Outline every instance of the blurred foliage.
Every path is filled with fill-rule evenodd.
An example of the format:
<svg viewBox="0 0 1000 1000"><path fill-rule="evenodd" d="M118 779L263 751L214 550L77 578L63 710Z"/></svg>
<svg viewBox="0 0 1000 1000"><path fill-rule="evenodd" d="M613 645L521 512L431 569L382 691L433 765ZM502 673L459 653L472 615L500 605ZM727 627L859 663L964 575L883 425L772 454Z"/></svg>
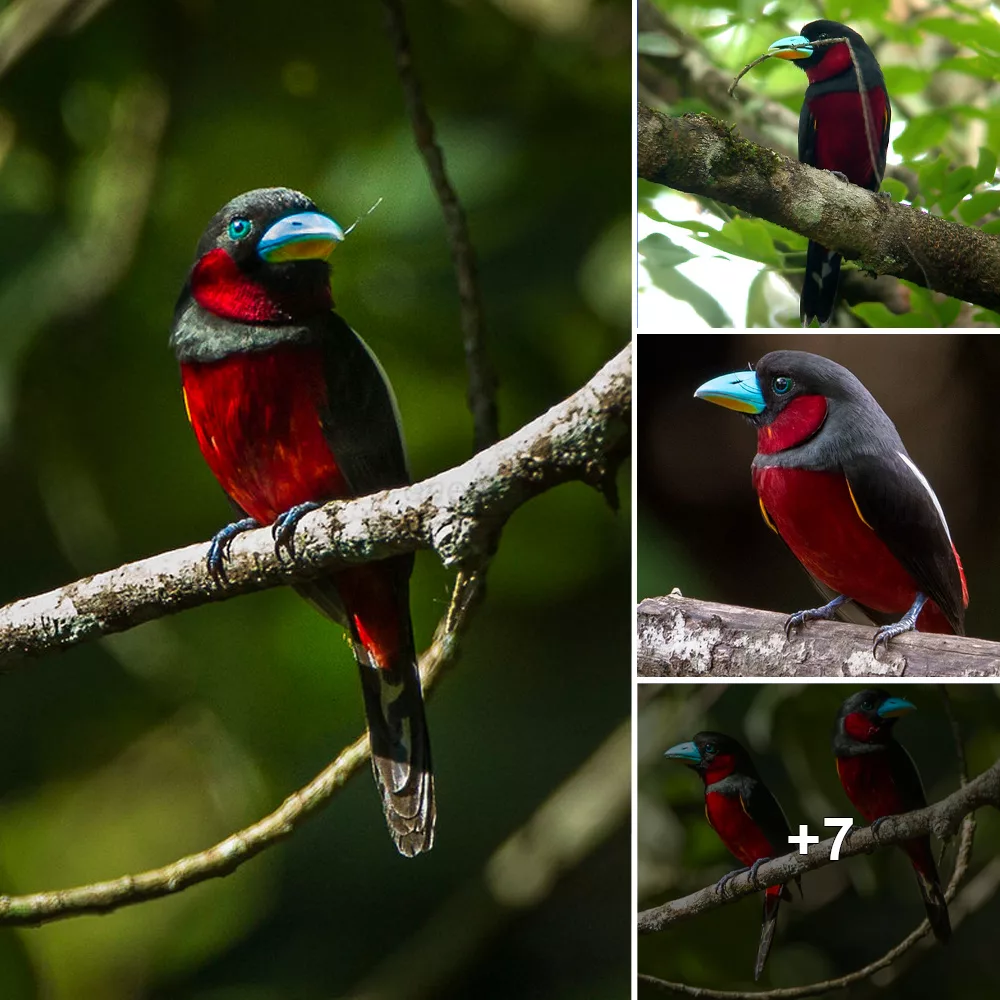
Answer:
<svg viewBox="0 0 1000 1000"><path fill-rule="evenodd" d="M782 806L792 830L804 823L823 838L824 817L851 816L863 822L846 798L836 774L830 741L839 704L863 685L793 684L689 685L640 685L637 739L639 909L645 909L708 886L737 865L704 818L702 781L693 771L661 755L669 747L707 729L735 736L750 752L762 778ZM793 887L793 900L781 906L775 938L758 990L796 986L846 974L880 957L918 925L925 915L910 864L901 850L884 849L831 864L803 877L801 894ZM917 946L891 968L837 996L903 998L907 1000L989 996L996 989L995 930L1000 914L1000 814L988 809L979 811L971 865L950 913L955 932L947 948ZM716 989L753 989L753 965L760 933L761 896L757 895L672 925L667 931L639 937L639 970L658 977ZM896 724L895 734L917 764L929 803L939 800L958 788L959 763L940 687L893 685L892 692L913 701L919 711ZM1000 756L1000 690L995 686L952 684L946 687L963 736L970 777L987 768ZM944 885L950 878L957 844L951 843L939 868Z"/></svg>
<svg viewBox="0 0 1000 1000"><path fill-rule="evenodd" d="M868 388L896 426L908 451L938 494L964 567L971 597L965 624L969 635L1000 641L1000 629L994 609L1000 598L1000 538L997 511L1000 500L1000 441L995 432L996 385L1000 375L1000 345L995 337L970 334L856 334L800 331L672 336L640 335L636 347L637 567L639 598L665 594L677 586L686 596L789 613L815 605L817 592L799 563L762 520L749 469L756 447L756 433L740 415L693 398L694 389L710 378L744 368L774 349L799 349L829 357L851 370Z"/></svg>
<svg viewBox="0 0 1000 1000"><path fill-rule="evenodd" d="M828 18L846 23L863 35L882 66L892 105L893 122L888 175L881 188L894 199L990 233L1000 233L1000 202L996 150L1000 149L1000 31L995 6L985 0L962 3L929 3L922 0L837 0L749 5L739 0L642 0L655 3L672 25L684 32L698 52L685 54L679 41L653 29L639 34L639 52L654 75L660 59L665 78L685 55L687 69L703 60L730 79L778 38L798 32L809 20ZM801 276L805 260L806 238L759 219L742 218L726 205L672 191L671 204L686 205L691 217L665 218L656 206L665 189L640 181L638 209L656 223L658 231L639 242L640 258L653 286L674 299L688 303L708 325L798 326L797 293L773 275ZM674 99L658 101L671 114L707 111L762 133L753 138L793 156L797 155L796 123L806 85L805 74L785 61L770 58L743 77L736 95L741 105L718 109L698 86L698 68L690 87L664 89L678 90ZM879 289L861 284L856 297L874 299L854 304L852 325L886 327L998 325L1000 315L906 283L884 283ZM763 265L751 287L745 317L728 317L715 301L719 288L700 286L675 269L686 260L683 249L672 245L681 233L725 260L740 256ZM777 127L775 108L795 112Z"/></svg>
<svg viewBox="0 0 1000 1000"><path fill-rule="evenodd" d="M397 392L415 475L420 479L467 459L472 439L454 281L440 210L413 144L379 5L304 1L284 8L254 0L117 0L75 29L44 36L0 81L0 304L0 475L3 481L0 600L9 601L142 556L208 538L230 514L186 423L168 337L173 307L206 220L232 195L276 183L303 189L345 226L365 215L333 261L337 308L377 352ZM435 997L508 997L507 968L523 997L627 996L630 845L625 824L528 911L503 911L490 923L448 903L478 884L489 857L609 735L629 713L629 521L576 484L553 491L517 513L506 529L459 667L440 685L428 707L439 785L439 839L430 857L408 862L394 853L370 776L362 775L295 836L226 878L122 913L0 933L0 990L5 1000L167 997L255 1000L344 996L391 965L393 957L435 915L447 931L425 947L443 969ZM4 677L0 714L0 892L19 893L115 877L203 848L274 807L316 772L363 727L356 668L341 633L288 590L277 590L206 607L20 668ZM408 5L417 68L478 252L504 434L571 393L628 340L630 324L630 53L630 6L623 0L581 0L560 13L544 0L442 1ZM448 600L450 577L431 556L418 556L412 604L418 641L426 642ZM410 997L404 969L390 995ZM461 929L464 952L449 942Z"/></svg>

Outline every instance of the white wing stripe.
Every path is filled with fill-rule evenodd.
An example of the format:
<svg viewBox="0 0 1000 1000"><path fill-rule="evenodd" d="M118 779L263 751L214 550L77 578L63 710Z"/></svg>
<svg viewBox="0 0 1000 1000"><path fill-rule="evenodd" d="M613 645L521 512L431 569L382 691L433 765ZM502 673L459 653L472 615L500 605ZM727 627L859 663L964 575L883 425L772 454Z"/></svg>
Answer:
<svg viewBox="0 0 1000 1000"><path fill-rule="evenodd" d="M929 495L932 501L940 519L950 543L952 542L949 528L941 505L937 497L926 478L910 458L902 452L896 452L899 456L914 474L919 482Z"/></svg>

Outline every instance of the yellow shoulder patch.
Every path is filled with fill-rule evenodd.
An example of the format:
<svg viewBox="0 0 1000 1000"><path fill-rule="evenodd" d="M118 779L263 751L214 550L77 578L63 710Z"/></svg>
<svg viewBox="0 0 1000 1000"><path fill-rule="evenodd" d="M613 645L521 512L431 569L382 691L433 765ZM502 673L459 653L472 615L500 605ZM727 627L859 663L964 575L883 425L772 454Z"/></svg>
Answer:
<svg viewBox="0 0 1000 1000"><path fill-rule="evenodd" d="M849 480L845 478L850 498L859 518L870 530L874 530L864 517L861 512L851 488Z"/></svg>
<svg viewBox="0 0 1000 1000"><path fill-rule="evenodd" d="M774 533L779 534L778 530L769 515L764 505L763 499L759 497L759 505L762 516L766 524Z"/></svg>
<svg viewBox="0 0 1000 1000"><path fill-rule="evenodd" d="M182 385L182 394L184 406L188 421L193 424L186 390Z"/></svg>

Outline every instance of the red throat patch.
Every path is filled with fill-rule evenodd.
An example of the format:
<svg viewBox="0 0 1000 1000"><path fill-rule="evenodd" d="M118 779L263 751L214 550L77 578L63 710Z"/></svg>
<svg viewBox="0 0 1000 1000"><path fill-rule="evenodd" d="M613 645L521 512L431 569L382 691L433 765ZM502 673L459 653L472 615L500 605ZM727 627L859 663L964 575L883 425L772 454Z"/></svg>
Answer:
<svg viewBox="0 0 1000 1000"><path fill-rule="evenodd" d="M332 309L333 303L328 284L324 282L315 289L308 289L292 298L285 299L248 277L224 249L216 248L198 260L191 274L190 284L192 296L201 307L219 317L249 323L276 323L293 321L298 317Z"/></svg>
<svg viewBox="0 0 1000 1000"><path fill-rule="evenodd" d="M798 445L815 434L824 422L827 411L826 398L820 395L808 395L798 397L790 401L771 423L758 429L758 453L763 454L773 454Z"/></svg>
<svg viewBox="0 0 1000 1000"><path fill-rule="evenodd" d="M816 65L806 68L806 74L810 83L817 83L839 74L848 69L854 72L850 51L846 43L842 42L831 45L821 46L825 51L821 59Z"/></svg>
<svg viewBox="0 0 1000 1000"><path fill-rule="evenodd" d="M252 323L287 320L291 318L272 299L264 288L245 276L231 256L224 249L218 248L211 251L198 260L191 274L191 293L197 303L203 308L220 317Z"/></svg>

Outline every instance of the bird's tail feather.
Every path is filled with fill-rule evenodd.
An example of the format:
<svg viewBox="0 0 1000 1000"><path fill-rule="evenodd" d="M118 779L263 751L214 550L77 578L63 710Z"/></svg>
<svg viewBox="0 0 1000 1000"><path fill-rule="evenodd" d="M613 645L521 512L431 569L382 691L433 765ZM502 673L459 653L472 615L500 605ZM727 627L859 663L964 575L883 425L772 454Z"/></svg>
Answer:
<svg viewBox="0 0 1000 1000"><path fill-rule="evenodd" d="M399 665L387 668L376 665L365 646L355 637L353 644L359 668L371 747L373 769L390 833L400 853L409 857L430 850L433 844L436 812L431 754L419 676L411 641L399 657Z"/></svg>
<svg viewBox="0 0 1000 1000"><path fill-rule="evenodd" d="M772 943L777 923L777 916L782 893L765 893L762 925L760 941L757 954L754 972L755 981L759 980Z"/></svg>
<svg viewBox="0 0 1000 1000"><path fill-rule="evenodd" d="M804 281L800 298L800 317L804 326L808 326L814 318L822 326L829 326L836 303L840 275L841 255L828 250L812 240L808 244Z"/></svg>
<svg viewBox="0 0 1000 1000"><path fill-rule="evenodd" d="M937 878L930 878L915 867L914 869L929 921L933 932L938 941L945 943L951 938L951 928L946 901Z"/></svg>

